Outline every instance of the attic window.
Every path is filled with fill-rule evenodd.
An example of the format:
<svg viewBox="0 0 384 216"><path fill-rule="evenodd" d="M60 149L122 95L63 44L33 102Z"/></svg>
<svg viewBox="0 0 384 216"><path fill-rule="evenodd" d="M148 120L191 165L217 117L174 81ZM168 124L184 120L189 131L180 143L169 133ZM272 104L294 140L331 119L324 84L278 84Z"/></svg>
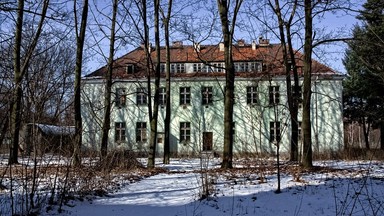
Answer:
<svg viewBox="0 0 384 216"><path fill-rule="evenodd" d="M128 64L126 68L126 73L128 74L132 74L136 71L134 71L135 68L133 64Z"/></svg>

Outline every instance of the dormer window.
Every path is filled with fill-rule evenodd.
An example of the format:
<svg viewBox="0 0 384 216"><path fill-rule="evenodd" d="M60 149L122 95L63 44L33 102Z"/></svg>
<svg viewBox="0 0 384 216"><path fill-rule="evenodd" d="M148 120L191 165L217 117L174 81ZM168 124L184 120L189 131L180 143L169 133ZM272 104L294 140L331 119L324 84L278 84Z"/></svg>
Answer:
<svg viewBox="0 0 384 216"><path fill-rule="evenodd" d="M128 64L126 67L126 73L128 74L132 74L136 71L134 70L135 68L133 64Z"/></svg>

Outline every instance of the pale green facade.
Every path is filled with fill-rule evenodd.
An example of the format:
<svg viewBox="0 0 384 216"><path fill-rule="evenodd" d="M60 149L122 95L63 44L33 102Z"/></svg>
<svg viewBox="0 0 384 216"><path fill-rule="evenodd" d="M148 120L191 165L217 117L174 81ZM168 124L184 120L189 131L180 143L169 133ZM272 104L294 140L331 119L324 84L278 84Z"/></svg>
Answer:
<svg viewBox="0 0 384 216"><path fill-rule="evenodd" d="M171 78L171 152L176 155L194 155L206 149L203 145L203 133L210 134L212 139L209 144L213 151L218 153L222 152L224 127L224 98L223 94L225 86L224 77L200 77L188 78ZM235 124L234 133L235 140L234 147L234 153L253 153L257 152L276 153L276 142L270 142L271 122L280 122L281 145L280 152L289 152L290 123L286 92L285 76L277 76L269 79L263 78L235 78L235 90L234 119ZM338 75L334 75L313 77L312 84L312 100L311 107L313 152L318 153L341 150L343 146L342 90L342 78ZM108 149L122 148L144 153L147 151L150 131L147 105L137 105L137 89L141 87L146 88L146 79L140 80L114 80L112 99L121 89L125 90L125 105L119 106L114 100L112 108L111 125ZM83 129L83 147L99 149L101 141L101 129L103 112L104 82L99 76L83 79L82 109ZM158 129L159 135L157 151L160 155L163 150L163 141L162 134L164 130L165 107L160 107ZM274 106L269 104L270 86L279 86L279 104ZM180 87L190 87L190 105L180 105ZM212 104L202 105L202 87L212 87ZM253 104L247 104L247 87L257 86L257 102ZM146 132L139 132L146 137L147 141L137 141L137 122L146 122ZM190 141L181 141L182 137L180 130L183 122L189 123ZM123 140L116 140L116 133L121 135L121 131L117 132L116 123L125 123ZM299 120L301 123L301 111L299 111ZM161 85L165 85L163 79Z"/></svg>

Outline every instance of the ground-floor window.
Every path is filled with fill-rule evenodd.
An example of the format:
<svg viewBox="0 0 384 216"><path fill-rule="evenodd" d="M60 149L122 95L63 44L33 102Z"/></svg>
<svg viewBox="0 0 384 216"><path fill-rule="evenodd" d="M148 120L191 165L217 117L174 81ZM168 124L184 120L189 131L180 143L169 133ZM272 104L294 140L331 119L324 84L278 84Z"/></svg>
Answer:
<svg viewBox="0 0 384 216"><path fill-rule="evenodd" d="M115 141L118 142L124 142L126 139L126 126L125 122L115 122Z"/></svg>
<svg viewBox="0 0 384 216"><path fill-rule="evenodd" d="M136 125L136 142L146 142L147 140L147 127L146 122L137 122Z"/></svg>
<svg viewBox="0 0 384 216"><path fill-rule="evenodd" d="M280 142L281 138L281 135L280 122L270 122L270 142Z"/></svg>
<svg viewBox="0 0 384 216"><path fill-rule="evenodd" d="M180 142L189 142L191 137L191 129L190 122L180 122Z"/></svg>

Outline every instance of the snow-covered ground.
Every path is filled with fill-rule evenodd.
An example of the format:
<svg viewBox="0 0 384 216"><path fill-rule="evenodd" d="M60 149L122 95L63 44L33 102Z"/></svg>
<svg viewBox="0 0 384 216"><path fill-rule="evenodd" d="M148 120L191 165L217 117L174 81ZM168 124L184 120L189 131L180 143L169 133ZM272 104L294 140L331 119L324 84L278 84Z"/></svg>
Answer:
<svg viewBox="0 0 384 216"><path fill-rule="evenodd" d="M293 179L294 173L284 172L281 176L281 193L275 193L278 183L276 173L265 172L266 182L260 184L260 173L255 173L242 169L235 169L229 172L225 171L210 172L209 182L211 182L212 195L210 199L199 200L201 192L201 174L195 171L201 168L197 159L173 159L170 165L164 165L159 162L157 166L167 168L169 172L155 175L136 182L126 184L115 192L103 197L97 197L80 201L73 201L64 208L64 215L83 215L104 216L133 215L148 216L152 215L161 216L189 216L264 215L384 215L384 163L377 161L328 161L316 162L315 166L327 167L318 171L299 174L299 178ZM210 167L219 167L220 160L211 160ZM336 171L328 168L341 169Z"/></svg>

